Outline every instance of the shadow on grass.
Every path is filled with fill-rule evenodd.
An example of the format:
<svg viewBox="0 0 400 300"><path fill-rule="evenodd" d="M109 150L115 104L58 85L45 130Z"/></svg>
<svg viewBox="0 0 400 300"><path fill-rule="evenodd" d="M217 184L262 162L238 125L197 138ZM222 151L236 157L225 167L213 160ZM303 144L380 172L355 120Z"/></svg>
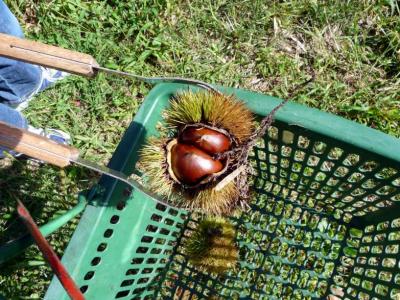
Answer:
<svg viewBox="0 0 400 300"><path fill-rule="evenodd" d="M27 234L27 230L18 217L16 210L16 199L21 200L29 210L34 220L39 226L44 224L69 210L77 204L77 197L78 193L94 186L99 178L98 174L82 167L70 166L64 169L47 165L35 165L25 160L9 158L0 162L0 246L5 243ZM31 246L15 257L0 265L0 282L4 283L4 287L0 287L0 295L4 295L10 299L15 295L28 295L33 292L43 295L51 277L51 271L43 259L36 246ZM110 162L109 166L126 174L132 173L138 157L138 152L144 141L145 133L144 126L133 121L121 141ZM80 219L76 218L47 238L58 255L62 255ZM104 200L108 193L115 193L115 189L124 188L125 184L120 183L115 186L115 180L104 175L99 183L105 188ZM101 206L113 206L118 204L112 201L108 202L92 203ZM23 284L20 280L27 277L35 278L35 282ZM39 292L35 286L40 286Z"/></svg>
<svg viewBox="0 0 400 300"><path fill-rule="evenodd" d="M54 218L57 214L61 214L76 204L76 195L81 191L94 185L98 178L98 173L81 167L71 166L65 169L44 165L21 159L5 158L0 165L0 245L27 233L26 228L19 219L16 210L16 201L21 200L30 212L36 223L41 225ZM144 141L145 129L140 123L132 122L117 148L109 166L126 174L131 174L138 157L138 150ZM103 187L113 189L114 179L104 175L100 183ZM116 203L100 203L101 206L112 206Z"/></svg>
<svg viewBox="0 0 400 300"><path fill-rule="evenodd" d="M72 167L63 170L46 165L40 165L24 160L14 160L5 167L0 167L0 244L18 236L22 233L26 232L24 225L19 221L16 209L16 199L21 200L29 210L35 221L40 225L53 218L57 212L61 212L67 209L76 203L76 193L83 188L90 182L87 178L93 177L88 171L77 167Z"/></svg>
<svg viewBox="0 0 400 300"><path fill-rule="evenodd" d="M71 167L64 169L54 168L47 165L39 165L26 160L22 160L6 158L2 163L0 170L0 245L1 245L27 234L27 230L19 218L16 209L16 199L21 200L29 210L33 218L38 225L42 225L73 207L77 201L77 193L93 183L86 178L93 178L93 174L88 171L81 168ZM16 269L20 268L24 261L29 263L29 260L35 259L39 256L36 248L30 247L28 252L23 252L0 266L0 276L11 276ZM69 240L69 236L65 236L60 235L55 240L57 243L53 245L58 253L63 251L61 244ZM66 225L67 229L72 226Z"/></svg>

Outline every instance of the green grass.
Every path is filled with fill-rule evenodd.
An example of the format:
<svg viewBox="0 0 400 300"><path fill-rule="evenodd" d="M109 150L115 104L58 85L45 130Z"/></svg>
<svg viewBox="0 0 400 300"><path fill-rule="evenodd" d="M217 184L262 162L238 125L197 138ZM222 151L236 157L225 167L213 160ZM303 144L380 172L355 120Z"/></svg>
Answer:
<svg viewBox="0 0 400 300"><path fill-rule="evenodd" d="M102 66L123 69L146 75L180 75L229 86L235 86L285 98L289 89L308 78L312 69L316 75L316 81L304 89L294 100L359 122L399 137L400 107L400 9L395 0L367 1L325 1L299 0L285 1L245 0L225 1L221 0L191 1L164 0L120 1L59 0L55 1L6 0L22 24L28 37L33 39L92 54ZM124 131L151 86L101 74L93 80L72 76L37 97L25 113L33 126L58 128L72 133L74 144L87 157L104 163L110 158ZM16 236L23 230L15 215L15 200L20 199L27 205L37 222L42 224L76 204L76 192L89 186L95 175L74 166L63 171L47 166L33 168L24 162L7 160L0 169L0 242ZM0 293L9 298L22 299L37 299L43 296L52 275L36 248L32 248L0 269ZM74 229L76 222L51 236L51 243L61 255Z"/></svg>

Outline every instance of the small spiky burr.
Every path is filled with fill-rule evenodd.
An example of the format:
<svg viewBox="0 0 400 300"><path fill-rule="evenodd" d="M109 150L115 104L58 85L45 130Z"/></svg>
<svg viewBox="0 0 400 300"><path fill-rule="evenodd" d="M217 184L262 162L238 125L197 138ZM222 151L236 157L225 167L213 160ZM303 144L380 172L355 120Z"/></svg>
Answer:
<svg viewBox="0 0 400 300"><path fill-rule="evenodd" d="M221 218L206 218L201 221L185 243L184 248L185 255L187 256L190 263L201 270L219 275L221 275L230 270L234 269L239 257L239 252L235 242L235 230L232 224L228 220Z"/></svg>

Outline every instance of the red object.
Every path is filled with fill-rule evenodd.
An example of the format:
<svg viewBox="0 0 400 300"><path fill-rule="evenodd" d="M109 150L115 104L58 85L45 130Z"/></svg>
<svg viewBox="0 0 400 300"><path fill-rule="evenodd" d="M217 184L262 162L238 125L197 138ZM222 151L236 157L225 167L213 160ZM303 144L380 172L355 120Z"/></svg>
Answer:
<svg viewBox="0 0 400 300"><path fill-rule="evenodd" d="M50 265L55 274L58 278L66 291L72 300L83 300L85 299L83 295L73 280L70 276L58 257L50 245L41 233L38 227L33 220L30 214L23 204L19 200L17 210L19 215L22 219L27 228L34 239L39 248L46 260Z"/></svg>
<svg viewBox="0 0 400 300"><path fill-rule="evenodd" d="M171 161L172 169L176 177L182 182L188 184L195 184L202 180L206 176L216 173L222 170L223 166L221 162L217 160L215 160L209 155L203 151L193 146L184 144L180 144L178 143L172 147L171 152Z"/></svg>
<svg viewBox="0 0 400 300"><path fill-rule="evenodd" d="M189 127L184 130L180 136L180 142L185 144L189 144L195 146L211 155L213 155L227 151L230 148L231 144L229 137L222 133L218 131L207 128L201 127Z"/></svg>

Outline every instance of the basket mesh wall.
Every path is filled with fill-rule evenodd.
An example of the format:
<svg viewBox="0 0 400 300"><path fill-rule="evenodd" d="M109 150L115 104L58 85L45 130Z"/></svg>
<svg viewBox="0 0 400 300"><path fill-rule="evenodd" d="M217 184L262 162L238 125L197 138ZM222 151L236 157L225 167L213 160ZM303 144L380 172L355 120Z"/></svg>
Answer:
<svg viewBox="0 0 400 300"><path fill-rule="evenodd" d="M217 298L222 299L316 299L336 294L344 299L380 299L395 298L400 286L400 277L398 256L400 232L400 218L368 227L363 231L354 227L363 228L363 216L375 213L378 219L383 217L378 212L400 200L400 177L394 163L322 137L298 127L286 125L278 122L258 144L252 156L253 165L257 173L253 183L255 194L250 211L233 220L237 227L237 239L241 252L241 261L236 270L221 278L199 272L189 264L185 258L182 246L177 247L158 298L189 299ZM180 246L195 227L196 220L190 220L180 241Z"/></svg>

